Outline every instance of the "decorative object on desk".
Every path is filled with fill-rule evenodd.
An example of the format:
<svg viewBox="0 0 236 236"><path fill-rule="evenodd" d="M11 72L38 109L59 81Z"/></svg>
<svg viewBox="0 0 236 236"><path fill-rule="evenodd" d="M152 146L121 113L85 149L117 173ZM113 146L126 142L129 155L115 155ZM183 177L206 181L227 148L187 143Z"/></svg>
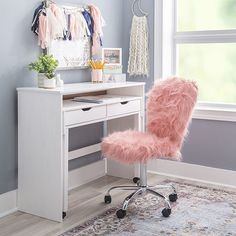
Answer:
<svg viewBox="0 0 236 236"><path fill-rule="evenodd" d="M61 78L60 74L57 74L56 77L56 81L57 87L63 87L64 86L64 82Z"/></svg>
<svg viewBox="0 0 236 236"><path fill-rule="evenodd" d="M114 214L120 206L111 208L89 220L66 232L61 235L62 236L95 235L117 235L121 236L126 235L134 236L147 235L227 235L235 235L236 216L235 205L236 193L232 191L227 191L214 189L207 187L202 187L195 184L189 184L181 182L175 183L179 190L179 198L177 202L173 203L173 210L176 212L167 220L161 216L160 211L162 204L156 197L148 194L143 199L142 197L135 199L125 220L116 219L118 218ZM170 183L170 181L164 181L162 184ZM163 192L164 196L166 192L164 188Z"/></svg>
<svg viewBox="0 0 236 236"><path fill-rule="evenodd" d="M107 63L104 68L103 73L104 73L103 78L104 82L125 82L126 80L126 75L122 74L122 49L120 48L103 48L103 54L102 56L103 58Z"/></svg>
<svg viewBox="0 0 236 236"><path fill-rule="evenodd" d="M103 69L104 74L122 74L122 65L107 65L107 63L104 67L104 71Z"/></svg>
<svg viewBox="0 0 236 236"><path fill-rule="evenodd" d="M42 54L38 59L38 60L29 64L29 69L38 72L38 87L41 88L46 88L50 89L51 88L55 88L56 86L55 71L58 66L58 62L52 55L48 55Z"/></svg>
<svg viewBox="0 0 236 236"><path fill-rule="evenodd" d="M102 46L102 27L105 25L99 8L93 5L90 6L86 5L58 5L54 2L50 0L45 0L37 8L34 13L31 30L38 36L38 43L41 48L46 50L47 53L53 55L58 60L59 64L58 69L74 69L89 68L88 60L91 58L91 48ZM97 44L99 38L99 46Z"/></svg>
<svg viewBox="0 0 236 236"><path fill-rule="evenodd" d="M133 15L131 31L130 38L129 61L128 62L128 72L130 76L149 76L149 36L148 25L147 16L148 14L141 9L141 0L134 0L132 8ZM138 3L138 8L142 16L138 16L135 12L135 4Z"/></svg>
<svg viewBox="0 0 236 236"><path fill-rule="evenodd" d="M111 82L112 83L121 83L126 82L126 74L105 74L104 72L103 77L103 82L107 83Z"/></svg>
<svg viewBox="0 0 236 236"><path fill-rule="evenodd" d="M107 66L115 66L120 65L121 67L122 63L122 48L103 48L102 51L102 58L105 62L106 60Z"/></svg>
<svg viewBox="0 0 236 236"><path fill-rule="evenodd" d="M91 73L92 73L91 77L92 75L92 82L95 83L102 83L103 81L103 73L102 69L93 69Z"/></svg>
<svg viewBox="0 0 236 236"><path fill-rule="evenodd" d="M93 84L94 83L102 83L103 81L103 73L104 65L107 63L104 61L96 61L90 60L89 63L91 67L92 70L91 75Z"/></svg>

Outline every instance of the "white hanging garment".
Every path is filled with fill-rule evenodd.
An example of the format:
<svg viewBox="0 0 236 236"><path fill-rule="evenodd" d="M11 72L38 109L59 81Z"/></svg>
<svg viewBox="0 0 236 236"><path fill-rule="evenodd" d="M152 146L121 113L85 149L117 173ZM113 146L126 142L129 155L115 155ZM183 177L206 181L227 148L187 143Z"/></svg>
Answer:
<svg viewBox="0 0 236 236"><path fill-rule="evenodd" d="M55 40L59 38L63 38L63 29L61 25L58 21L56 17L52 11L51 8L47 8L46 10L47 22L48 25L47 25L49 32L49 39L50 37L49 45L52 40Z"/></svg>
<svg viewBox="0 0 236 236"><path fill-rule="evenodd" d="M85 19L80 11L77 11L75 14L75 40L77 40L82 41L87 39L87 35L90 36L90 32L89 30Z"/></svg>
<svg viewBox="0 0 236 236"><path fill-rule="evenodd" d="M129 59L128 66L128 72L130 76L148 76L149 74L149 37L148 26L147 17L145 16L140 17L135 15L133 17L131 30L130 41Z"/></svg>

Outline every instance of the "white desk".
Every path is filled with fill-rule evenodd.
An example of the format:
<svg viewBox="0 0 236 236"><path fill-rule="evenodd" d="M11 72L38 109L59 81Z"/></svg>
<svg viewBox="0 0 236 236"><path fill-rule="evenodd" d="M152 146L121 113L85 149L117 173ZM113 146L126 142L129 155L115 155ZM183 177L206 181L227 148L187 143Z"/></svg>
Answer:
<svg viewBox="0 0 236 236"><path fill-rule="evenodd" d="M104 135L114 131L132 128L143 130L144 126L144 113L145 83L136 83L128 82L126 83L110 83L100 84L84 83L65 85L64 88L58 89L48 90L36 88L18 88L18 197L18 209L22 211L59 222L63 220L63 212L68 211L68 161L100 150L100 145L99 143L68 152L68 138L69 130L76 127L104 121L106 125ZM132 177L138 174L138 166L126 166L110 161L104 160L104 173L111 175L123 177ZM101 104L83 103L73 102L70 98L85 95L96 95L105 94L119 98L119 100L108 100Z"/></svg>

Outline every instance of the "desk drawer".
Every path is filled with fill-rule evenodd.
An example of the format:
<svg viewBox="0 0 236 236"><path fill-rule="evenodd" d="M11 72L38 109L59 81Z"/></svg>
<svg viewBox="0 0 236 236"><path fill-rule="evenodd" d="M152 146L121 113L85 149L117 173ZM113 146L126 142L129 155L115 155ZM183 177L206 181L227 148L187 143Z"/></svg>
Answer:
<svg viewBox="0 0 236 236"><path fill-rule="evenodd" d="M113 116L125 114L135 112L140 111L140 100L134 100L132 101L122 102L114 104L108 105L107 108L107 115L109 116Z"/></svg>
<svg viewBox="0 0 236 236"><path fill-rule="evenodd" d="M65 125L71 125L84 122L100 119L105 118L106 116L106 108L105 106L101 106L99 107L94 107L81 109L72 111L68 111L64 113L64 119Z"/></svg>

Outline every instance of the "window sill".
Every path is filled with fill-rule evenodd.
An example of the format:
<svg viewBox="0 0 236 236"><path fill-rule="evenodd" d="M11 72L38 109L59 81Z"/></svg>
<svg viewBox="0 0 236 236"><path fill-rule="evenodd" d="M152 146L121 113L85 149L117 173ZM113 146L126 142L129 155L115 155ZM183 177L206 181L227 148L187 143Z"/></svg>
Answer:
<svg viewBox="0 0 236 236"><path fill-rule="evenodd" d="M193 113L193 119L211 120L222 121L236 122L236 107L234 106L219 106L211 105L213 106L207 105L198 104L195 109Z"/></svg>

